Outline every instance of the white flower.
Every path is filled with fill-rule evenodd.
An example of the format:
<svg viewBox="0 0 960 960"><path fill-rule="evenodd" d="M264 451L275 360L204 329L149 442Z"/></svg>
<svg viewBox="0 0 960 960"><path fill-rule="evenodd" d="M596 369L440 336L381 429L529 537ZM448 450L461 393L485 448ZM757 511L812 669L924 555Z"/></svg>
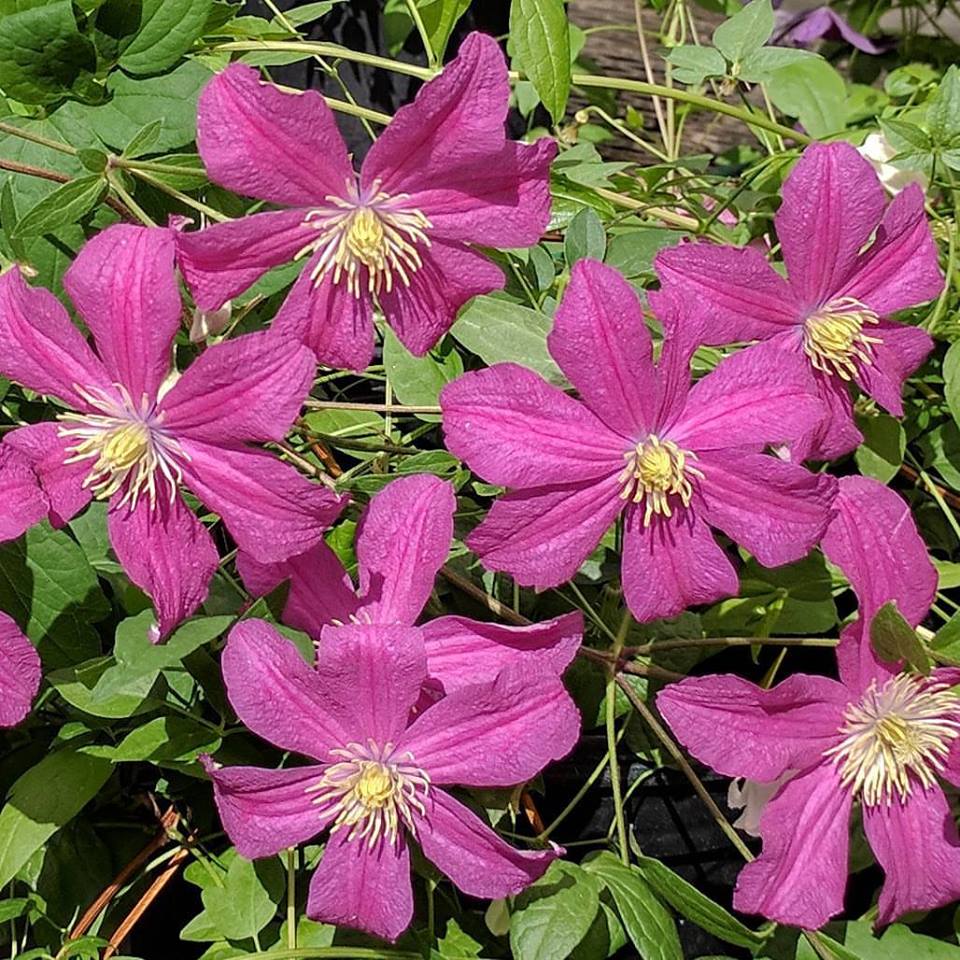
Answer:
<svg viewBox="0 0 960 960"><path fill-rule="evenodd" d="M889 162L897 152L882 133L876 132L868 135L862 146L858 148L859 153L872 164L885 188L894 196L911 183L917 183L925 189L928 183L928 178L922 171L896 166Z"/></svg>

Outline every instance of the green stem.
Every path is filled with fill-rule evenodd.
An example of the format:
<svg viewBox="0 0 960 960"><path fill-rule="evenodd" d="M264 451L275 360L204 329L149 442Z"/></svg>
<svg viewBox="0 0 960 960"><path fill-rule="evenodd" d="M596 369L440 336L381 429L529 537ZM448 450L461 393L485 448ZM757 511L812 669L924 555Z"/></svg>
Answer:
<svg viewBox="0 0 960 960"><path fill-rule="evenodd" d="M571 78L573 84L582 88L602 88L659 97L688 104L738 119L748 125L772 132L796 142L807 144L813 142L813 138L769 119L763 115L694 93L669 86L617 77L609 77L575 73ZM212 49L231 51L286 50L339 58L427 80L437 74L437 70L358 51L332 44L310 41L254 41L246 40L218 44ZM522 74L511 70L510 80L524 79Z"/></svg>
<svg viewBox="0 0 960 960"><path fill-rule="evenodd" d="M132 168L131 173L162 192L184 204L204 214L209 218L217 222L225 222L231 220L232 218L209 206L187 195L156 178L146 171L138 168Z"/></svg>
<svg viewBox="0 0 960 960"><path fill-rule="evenodd" d="M626 639L632 619L629 609L625 607L612 650L612 657L607 667L607 681L605 699L605 720L608 756L620 858L624 865L629 865L629 849L617 751L616 709L617 663Z"/></svg>
<svg viewBox="0 0 960 960"><path fill-rule="evenodd" d="M438 59L430 41L429 35L422 18L417 4L417 0L406 0L406 5L411 18L418 32L426 54L429 66L432 68L438 67Z"/></svg>
<svg viewBox="0 0 960 960"><path fill-rule="evenodd" d="M157 226L156 222L144 211L123 186L118 177L108 174L107 178L111 187L120 199L137 218L146 226L155 227Z"/></svg>
<svg viewBox="0 0 960 960"><path fill-rule="evenodd" d="M637 711L657 738L663 745L685 775L696 793L707 807L715 821L744 859L749 862L755 858L752 853L723 814L679 748L653 714L649 708L622 677L618 677L617 682Z"/></svg>
<svg viewBox="0 0 960 960"><path fill-rule="evenodd" d="M145 171L153 173L179 176L190 175L205 177L207 172L201 167L195 168L182 167L158 162L117 157L112 160L113 166L136 171Z"/></svg>
<svg viewBox="0 0 960 960"><path fill-rule="evenodd" d="M287 900L286 909L287 931L287 945L292 951L297 949L296 887L296 859L297 853L296 848L291 848L287 850L286 860L287 882Z"/></svg>
<svg viewBox="0 0 960 960"><path fill-rule="evenodd" d="M76 155L78 151L73 147L58 141L53 140L23 129L14 125L0 122L0 133L6 133L13 136L30 141L68 155Z"/></svg>

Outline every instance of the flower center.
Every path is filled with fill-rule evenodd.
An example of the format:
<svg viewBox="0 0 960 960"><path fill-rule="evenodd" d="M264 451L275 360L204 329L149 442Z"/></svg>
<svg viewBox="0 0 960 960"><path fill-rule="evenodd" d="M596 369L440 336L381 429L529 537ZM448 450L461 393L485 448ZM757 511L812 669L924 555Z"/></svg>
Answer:
<svg viewBox="0 0 960 960"><path fill-rule="evenodd" d="M61 426L58 432L61 437L75 438L76 442L67 447L67 464L88 460L94 461L82 487L90 487L96 499L108 499L125 487L119 507L128 502L132 510L145 492L151 508L156 505L158 486L166 482L171 503L183 476L177 459L189 459L175 439L165 434L161 425L162 415L156 413L154 406L145 395L136 406L123 385L116 385L117 396L75 385L75 390L99 413L85 414L72 412L61 414L59 418L66 426Z"/></svg>
<svg viewBox="0 0 960 960"><path fill-rule="evenodd" d="M807 318L803 328L803 348L815 369L827 374L835 375L848 382L857 374L856 359L867 365L872 364L872 347L883 342L881 338L866 335L863 331L864 326L880 323L878 315L859 301L848 296L830 302Z"/></svg>
<svg viewBox="0 0 960 960"><path fill-rule="evenodd" d="M326 767L320 779L306 790L316 794L312 802L320 807L321 816L332 820L331 832L344 828L349 830L348 840L365 839L372 848L381 836L391 843L396 843L401 825L415 835L414 813L424 814L423 798L429 790L430 778L415 762L410 753L395 757L393 744L387 743L381 749L372 739L365 746L354 742L331 752L339 759Z"/></svg>
<svg viewBox="0 0 960 960"><path fill-rule="evenodd" d="M623 486L620 497L638 504L646 499L644 525L648 527L654 514L661 514L669 518L672 514L670 500L672 496L678 497L684 507L689 505L693 492L689 477L704 477L701 472L689 463L697 458L692 452L683 450L670 440L663 440L651 434L647 439L638 443L635 448L623 454L628 463L617 479Z"/></svg>
<svg viewBox="0 0 960 960"><path fill-rule="evenodd" d="M426 232L433 225L420 210L406 206L408 194L389 195L379 190L375 182L366 200L358 195L350 199L334 196L326 196L327 206L308 211L304 222L318 231L319 237L300 250L295 257L319 254L311 272L311 278L317 286L331 273L334 283L345 281L353 296L359 298L365 288L368 294L390 293L399 282L409 287L411 276L423 265L417 246L431 246Z"/></svg>
<svg viewBox="0 0 960 960"><path fill-rule="evenodd" d="M936 772L942 769L952 741L960 735L960 701L945 683L932 683L911 674L900 674L878 687L874 680L859 702L850 704L844 712L844 723L839 732L846 737L841 743L825 752L840 769L842 783L852 788L868 806L891 802L895 797L902 801L909 797L914 778L926 788L935 783Z"/></svg>

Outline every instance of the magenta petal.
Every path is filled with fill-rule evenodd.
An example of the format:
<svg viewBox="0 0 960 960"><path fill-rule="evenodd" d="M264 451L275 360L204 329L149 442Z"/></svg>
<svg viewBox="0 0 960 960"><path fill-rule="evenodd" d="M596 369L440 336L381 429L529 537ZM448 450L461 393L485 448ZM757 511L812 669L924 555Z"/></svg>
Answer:
<svg viewBox="0 0 960 960"><path fill-rule="evenodd" d="M628 512L624 539L622 579L627 604L636 619L641 622L677 616L688 607L713 602L723 597L737 594L739 585L736 571L704 522L687 509L675 515L671 521L656 520L648 527L643 526L643 507L636 507Z"/></svg>
<svg viewBox="0 0 960 960"><path fill-rule="evenodd" d="M665 290L679 289L692 300L703 319L703 343L723 345L740 340L765 339L802 320L789 284L777 274L759 251L753 247L736 248L699 241L671 247L658 253L655 260L656 271Z"/></svg>
<svg viewBox="0 0 960 960"><path fill-rule="evenodd" d="M188 368L160 403L164 428L175 434L213 443L240 441L281 441L299 413L312 384L315 368L314 356L307 348L284 342L266 332L250 334L210 347Z"/></svg>
<svg viewBox="0 0 960 960"><path fill-rule="evenodd" d="M547 340L550 352L588 407L613 430L627 436L643 435L653 428L656 414L656 378L652 357L652 343L636 293L617 271L596 261L580 260L573 266L570 282L557 309L553 328Z"/></svg>
<svg viewBox="0 0 960 960"><path fill-rule="evenodd" d="M385 318L402 343L415 355L422 356L437 343L452 325L460 308L472 298L501 288L504 284L503 272L486 257L460 243L434 238L429 247L417 247L423 264L409 277L409 285L397 284L391 292L385 289L378 294Z"/></svg>
<svg viewBox="0 0 960 960"><path fill-rule="evenodd" d="M417 718L398 742L397 752L409 751L436 785L458 784L468 786L509 786L522 783L539 773L547 764L566 755L578 740L580 729L580 716L562 683L553 673L535 673L523 664L503 669L492 681L465 685L449 693Z"/></svg>
<svg viewBox="0 0 960 960"><path fill-rule="evenodd" d="M351 713L347 702L356 693L337 684L337 675L318 671L307 664L293 644L263 620L244 620L231 630L222 658L221 666L229 700L242 723L259 736L285 750L290 750L321 761L330 759L332 750L343 746L352 739L354 731L348 729Z"/></svg>
<svg viewBox="0 0 960 960"><path fill-rule="evenodd" d="M467 546L479 556L487 569L509 572L520 584L541 589L556 586L571 579L624 508L615 474L599 480L590 480L567 486L541 487L515 492L499 498L483 520L466 539Z"/></svg>
<svg viewBox="0 0 960 960"><path fill-rule="evenodd" d="M304 223L305 209L253 214L228 222L216 224L199 231L177 233L176 240L178 265L198 307L205 311L218 310L224 303L247 289L271 268L290 262L302 250L317 238L317 230Z"/></svg>
<svg viewBox="0 0 960 960"><path fill-rule="evenodd" d="M237 193L292 206L309 206L322 203L328 195L342 196L355 177L347 151L332 113L319 91L284 92L271 84L262 82L257 71L242 64L232 64L208 83L199 99L197 121L199 150L212 181Z"/></svg>
<svg viewBox="0 0 960 960"><path fill-rule="evenodd" d="M471 896L485 898L501 898L517 894L543 875L550 863L559 856L559 850L521 851L509 845L471 811L443 790L432 790L428 795L426 816L417 818L417 839L425 856L461 890Z"/></svg>
<svg viewBox="0 0 960 960"><path fill-rule="evenodd" d="M759 858L746 866L739 876L734 896L734 907L741 912L758 914L777 922L812 930L820 927L842 911L848 869L849 827L852 799L850 791L841 787L838 774L832 764L822 763L789 780L766 806L761 819L763 850Z"/></svg>
<svg viewBox="0 0 960 960"><path fill-rule="evenodd" d="M237 566L247 590L254 596L263 596L271 592L286 580L290 580L290 587L283 613L283 622L319 638L322 626L336 621L345 622L358 610L359 603L349 576L337 556L324 541L314 547L285 561L263 564L242 550L237 555Z"/></svg>
<svg viewBox="0 0 960 960"><path fill-rule="evenodd" d="M816 429L824 416L806 359L799 354L786 351L778 338L741 350L722 361L717 368L694 385L680 414L669 430L669 436L683 448L695 451L749 447L758 451L771 444L790 442Z"/></svg>
<svg viewBox="0 0 960 960"><path fill-rule="evenodd" d="M597 478L623 470L625 451L634 445L609 429L588 408L545 381L531 370L513 363L501 363L484 370L468 373L444 387L440 394L446 447L490 483L522 488L557 483L570 483Z"/></svg>
<svg viewBox="0 0 960 960"><path fill-rule="evenodd" d="M387 194L408 193L410 205L424 213L431 222L430 236L503 248L528 246L537 242L548 223L550 211L549 170L557 145L546 137L531 145L506 141L505 128L509 91L505 59L493 39L474 33L461 44L459 55L435 78L422 87L413 103L401 108L369 152L361 173L363 187L370 191L378 180Z"/></svg>
<svg viewBox="0 0 960 960"><path fill-rule="evenodd" d="M549 224L551 206L549 168L557 152L557 144L546 136L531 144L508 141L487 156L465 161L445 171L442 182L422 182L411 196L410 204L425 214L431 223L430 235L449 240L466 242L503 249L531 246L537 242Z"/></svg>
<svg viewBox="0 0 960 960"><path fill-rule="evenodd" d="M863 437L855 422L852 397L847 383L840 378L814 371L813 377L816 393L824 411L824 418L817 427L790 447L797 462L806 459L825 460L834 459L852 451L863 441Z"/></svg>
<svg viewBox="0 0 960 960"><path fill-rule="evenodd" d="M209 760L204 764L213 783L215 800L222 824L230 840L241 855L249 859L271 856L308 840L320 833L325 824L313 802L314 794L307 792L322 777L323 767L311 766L280 770L268 770L246 766L219 768Z"/></svg>
<svg viewBox="0 0 960 960"><path fill-rule="evenodd" d="M505 143L505 128L510 92L506 62L495 39L474 31L462 42L458 54L439 74L421 87L412 103L402 106L370 150L362 166L361 185L366 190L378 181L387 194L405 193L414 194L425 187L443 187L452 180L455 186L462 178L462 167L472 172L480 161L495 162Z"/></svg>
<svg viewBox="0 0 960 960"><path fill-rule="evenodd" d="M841 478L834 506L836 513L822 541L822 547L828 559L841 568L858 597L862 617L869 619L886 601L895 600L902 615L914 626L926 615L936 593L938 579L907 503L891 489L871 478L850 476Z"/></svg>
<svg viewBox="0 0 960 960"><path fill-rule="evenodd" d="M885 881L879 900L878 925L885 926L910 911L931 909L951 903L960 898L960 841L953 815L941 788L937 786L925 788L914 782L912 793L906 800L863 807L864 828L869 842L885 874Z"/></svg>
<svg viewBox="0 0 960 960"><path fill-rule="evenodd" d="M356 546L364 618L376 623L396 623L413 625L432 593L436 573L447 558L453 536L453 517L456 507L453 485L427 474L396 479L373 497L357 529Z"/></svg>
<svg viewBox="0 0 960 960"><path fill-rule="evenodd" d="M883 343L875 345L872 350L872 364L859 363L857 380L863 389L893 415L902 417L903 407L901 395L904 381L923 361L933 348L933 341L926 332L918 328L889 323L882 323L877 327L872 327L870 335L882 338Z"/></svg>
<svg viewBox="0 0 960 960"><path fill-rule="evenodd" d="M852 476L839 479L839 492L834 502L835 515L822 539L821 548L828 559L840 568L849 581L859 601L859 619L843 631L837 653L842 680L855 692L863 691L874 678L884 678L896 669L894 665L882 665L863 630L881 606L892 600L911 625L916 625L926 615L936 593L938 578L907 504L889 488L870 478Z"/></svg>
<svg viewBox="0 0 960 960"><path fill-rule="evenodd" d="M324 627L321 633L317 671L342 693L343 706L339 708L344 728L349 730L352 740L364 744L371 738L382 748L387 743L397 744L403 738L411 710L419 698L420 690L427 676L426 656L420 631L415 627L361 623Z"/></svg>
<svg viewBox="0 0 960 960"><path fill-rule="evenodd" d="M456 616L445 616L429 622L422 627L427 656L428 672L431 678L440 682L448 693L469 683L493 680L501 670L513 664L533 672L552 671L559 676L571 662L582 640L584 618L578 611L546 621L525 626L511 626L475 621Z"/></svg>
<svg viewBox="0 0 960 960"><path fill-rule="evenodd" d="M371 847L365 840L347 840L348 830L342 830L332 834L326 844L322 858L311 880L306 915L313 920L358 929L392 942L409 926L413 916L413 898L410 874L410 852L402 836L395 845L383 839Z"/></svg>
<svg viewBox="0 0 960 960"><path fill-rule="evenodd" d="M111 544L119 561L132 581L151 597L158 620L150 635L154 643L164 640L177 625L192 614L206 598L210 581L220 562L216 548L208 532L177 495L172 502L161 498L151 510L148 500L142 498L132 510L129 505L113 506L108 515L108 527Z"/></svg>
<svg viewBox="0 0 960 960"><path fill-rule="evenodd" d="M848 142L809 145L782 187L782 203L775 220L791 287L797 300L808 310L835 298L849 281L862 249L879 223L884 212L885 194L872 165Z"/></svg>
<svg viewBox="0 0 960 960"><path fill-rule="evenodd" d="M64 287L93 335L97 348L111 379L125 388L136 405L145 396L152 400L171 369L173 341L180 324L182 309L179 287L174 271L175 233L171 230L116 223L88 241L64 276Z"/></svg>
<svg viewBox="0 0 960 960"><path fill-rule="evenodd" d="M0 275L0 374L36 392L57 397L77 410L88 411L89 405L76 388L111 391L110 378L78 329L73 324L60 302L46 289L28 287L19 269L14 268Z"/></svg>
<svg viewBox="0 0 960 960"><path fill-rule="evenodd" d="M696 464L704 475L698 486L704 519L751 552L764 566L776 566L802 559L817 545L832 515L831 508L837 489L836 479L828 475L812 473L800 466L769 455L731 451L704 452Z"/></svg>
<svg viewBox="0 0 960 960"><path fill-rule="evenodd" d="M312 350L320 363L334 368L362 371L370 364L374 351L373 307L367 294L355 298L345 283L335 284L329 274L318 286L311 277L311 266L309 262L300 275L274 319L271 329L280 337L292 339L304 344Z"/></svg>
<svg viewBox="0 0 960 960"><path fill-rule="evenodd" d="M228 447L184 439L181 445L189 460L183 464L185 482L206 506L220 515L238 546L263 562L282 560L310 549L321 541L326 528L335 520L347 502L322 485L311 483L293 468L265 451L253 448Z"/></svg>
<svg viewBox="0 0 960 960"><path fill-rule="evenodd" d="M61 527L83 509L92 500L92 493L82 485L90 471L91 460L65 463L72 456L68 449L73 440L59 436L59 424L52 422L44 422L16 429L5 436L4 445L15 449L25 457L39 480L43 492L49 504L49 520L54 527Z"/></svg>
<svg viewBox="0 0 960 960"><path fill-rule="evenodd" d="M0 502L3 506L0 516L0 543L20 537L26 530L44 518L48 512L48 503L29 460L18 450L8 443L0 445Z"/></svg>
<svg viewBox="0 0 960 960"><path fill-rule="evenodd" d="M13 619L0 611L0 727L10 727L19 723L29 714L33 699L38 691L41 679L41 660L36 650Z"/></svg>
<svg viewBox="0 0 960 960"><path fill-rule="evenodd" d="M677 738L696 759L723 775L765 782L773 781L788 771L801 770L818 761L822 754L837 741L844 710L850 698L849 691L841 684L825 677L795 674L771 689L764 689L734 675L715 675L689 678L665 687L657 696L657 707Z"/></svg>
<svg viewBox="0 0 960 960"><path fill-rule="evenodd" d="M910 184L893 199L885 214L873 244L857 261L852 275L838 295L855 298L882 316L919 304L938 296L943 288L944 278L939 266L937 249L924 211L925 193L917 184Z"/></svg>

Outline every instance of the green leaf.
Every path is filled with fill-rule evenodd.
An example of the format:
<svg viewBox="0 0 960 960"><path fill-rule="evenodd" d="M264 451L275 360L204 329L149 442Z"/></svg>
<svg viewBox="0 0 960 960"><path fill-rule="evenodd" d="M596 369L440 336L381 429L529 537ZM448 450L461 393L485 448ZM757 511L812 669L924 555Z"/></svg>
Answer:
<svg viewBox="0 0 960 960"><path fill-rule="evenodd" d="M767 82L767 92L774 105L784 113L799 119L808 133L815 138L820 138L843 129L846 119L846 87L843 78L830 64L820 58L803 60L770 72Z"/></svg>
<svg viewBox="0 0 960 960"><path fill-rule="evenodd" d="M934 146L928 134L920 127L915 124L905 121L891 118L881 120L881 126L886 137L891 146L899 153L911 153L930 154Z"/></svg>
<svg viewBox="0 0 960 960"><path fill-rule="evenodd" d="M14 237L23 238L47 234L63 226L77 222L95 207L105 192L108 185L101 175L92 175L75 179L62 185L31 208L17 223L14 233Z"/></svg>
<svg viewBox="0 0 960 960"><path fill-rule="evenodd" d="M713 35L713 43L723 56L730 62L736 64L764 45L773 32L775 22L772 6L770 0L752 0L744 8L716 28Z"/></svg>
<svg viewBox="0 0 960 960"><path fill-rule="evenodd" d="M23 241L17 239L13 234L18 218L11 176L4 181L0 196L0 229L6 242L6 252L10 259L26 262L27 258Z"/></svg>
<svg viewBox="0 0 960 960"><path fill-rule="evenodd" d="M69 94L74 88L86 86L96 68L96 54L93 44L79 32L70 0L60 1L19 10L0 17L0 86L5 94L24 103L37 104L53 102Z"/></svg>
<svg viewBox="0 0 960 960"><path fill-rule="evenodd" d="M960 424L960 341L951 344L944 357L942 370L944 381L944 395L949 409L954 421Z"/></svg>
<svg viewBox="0 0 960 960"><path fill-rule="evenodd" d="M914 630L899 612L895 601L889 601L878 610L870 625L870 638L873 648L881 659L887 662L906 660L909 665L925 675L929 674L931 668L930 659L919 640Z"/></svg>
<svg viewBox="0 0 960 960"><path fill-rule="evenodd" d="M930 651L936 660L955 666L960 666L960 612L953 615L937 632L929 646ZM941 577L941 589L943 584Z"/></svg>
<svg viewBox="0 0 960 960"><path fill-rule="evenodd" d="M199 92L213 74L197 61L189 61L161 77L142 79L131 77L120 71L110 72L105 88L112 98L105 104L92 106L71 102L57 110L57 116L84 125L112 148L120 150L134 138L143 127L160 117L164 118L162 128L153 147L156 151L171 151L192 142L195 136L196 108Z"/></svg>
<svg viewBox="0 0 960 960"><path fill-rule="evenodd" d="M383 354L384 366L398 400L403 404L426 406L437 405L440 389L463 372L463 363L455 349L444 352L442 346L421 357L414 356L403 346L390 328L385 326ZM423 420L437 422L441 419L438 415L424 414L417 416Z"/></svg>
<svg viewBox="0 0 960 960"><path fill-rule="evenodd" d="M755 950L766 942L766 937L752 930L661 862L648 857L641 857L636 867L655 892L679 913L705 930L729 943Z"/></svg>
<svg viewBox="0 0 960 960"><path fill-rule="evenodd" d="M148 760L157 763L168 761L191 761L203 753L214 753L220 746L220 738L209 729L185 717L158 717L131 732L113 750L110 759L114 762Z"/></svg>
<svg viewBox="0 0 960 960"><path fill-rule="evenodd" d="M421 0L418 4L431 46L438 59L442 62L450 36L457 22L470 7L470 0Z"/></svg>
<svg viewBox="0 0 960 960"><path fill-rule="evenodd" d="M937 142L945 144L960 133L960 68L954 63L948 69L940 83L936 92L928 101L926 119L931 134Z"/></svg>
<svg viewBox="0 0 960 960"><path fill-rule="evenodd" d="M571 267L580 259L589 258L602 260L606 251L606 237L603 224L596 212L591 207L586 207L574 216L567 229L564 239L564 254L567 264Z"/></svg>
<svg viewBox="0 0 960 960"><path fill-rule="evenodd" d="M674 919L669 911L653 892L641 873L624 865L611 853L604 851L584 864L584 868L599 879L612 895L625 929L632 943L644 960L684 960Z"/></svg>
<svg viewBox="0 0 960 960"><path fill-rule="evenodd" d="M860 960L940 960L956 960L960 951L956 944L916 933L904 925L896 924L887 927L879 940L875 937L871 923L867 921L851 921L846 924L845 946Z"/></svg>
<svg viewBox="0 0 960 960"><path fill-rule="evenodd" d="M510 944L515 960L564 960L589 931L599 908L599 887L596 879L575 864L555 860L541 878L516 897L511 910Z"/></svg>
<svg viewBox="0 0 960 960"><path fill-rule="evenodd" d="M717 49L707 46L691 45L679 45L672 49L667 59L673 66L673 76L677 81L690 85L701 85L707 77L721 77L726 74L727 66L724 58Z"/></svg>
<svg viewBox="0 0 960 960"><path fill-rule="evenodd" d="M773 71L797 62L817 57L812 52L796 48L784 47L763 47L746 56L740 66L738 75L739 79L751 83L759 83L767 81Z"/></svg>
<svg viewBox="0 0 960 960"><path fill-rule="evenodd" d="M173 66L202 34L213 5L212 0L143 0L141 21L139 29L120 57L119 64L124 70L136 74L150 74L159 73Z"/></svg>
<svg viewBox="0 0 960 960"><path fill-rule="evenodd" d="M858 424L864 436L864 441L855 454L856 462L861 473L886 484L897 474L903 462L906 445L906 436L902 425L898 419L886 414L876 416L858 417Z"/></svg>
<svg viewBox="0 0 960 960"><path fill-rule="evenodd" d="M653 271L653 259L660 250L679 243L677 231L654 227L633 228L627 232L614 235L609 240L605 258L607 264L617 269L628 278L634 278Z"/></svg>
<svg viewBox="0 0 960 960"><path fill-rule="evenodd" d="M548 352L546 339L553 323L551 318L540 312L499 297L491 296L478 296L469 302L450 331L453 337L489 365L500 362L517 362L535 371L554 384L565 384L565 378Z"/></svg>
<svg viewBox="0 0 960 960"><path fill-rule="evenodd" d="M31 528L21 539L0 545L0 607L18 622L38 648L47 670L68 665L95 655L100 650L97 636L91 624L105 617L110 608L101 590L95 573L87 561L80 547L63 531L54 531L46 521Z"/></svg>
<svg viewBox="0 0 960 960"><path fill-rule="evenodd" d="M6 886L29 859L53 834L77 814L105 783L112 770L110 763L69 747L49 754L20 777L12 786L8 800L0 812L0 886Z"/></svg>
<svg viewBox="0 0 960 960"><path fill-rule="evenodd" d="M163 123L162 119L156 119L143 126L126 145L121 153L124 158L136 158L153 151L162 131Z"/></svg>
<svg viewBox="0 0 960 960"><path fill-rule="evenodd" d="M255 864L238 855L231 862L222 887L210 886L203 890L201 896L207 914L223 938L240 940L249 938L260 932L273 918L276 912L276 904L283 890L283 872L276 858L259 861Z"/></svg>
<svg viewBox="0 0 960 960"><path fill-rule="evenodd" d="M296 27L302 26L326 15L338 3L344 2L344 0L318 0L318 2L306 3L285 11L284 16L286 20Z"/></svg>
<svg viewBox="0 0 960 960"><path fill-rule="evenodd" d="M79 710L93 716L111 719L126 718L156 707L159 702L148 697L157 679L157 674L136 676L124 683L118 682L115 673L115 666L111 657L102 656L88 660L77 665L48 673L46 679L64 700ZM103 676L108 676L109 690L97 689Z"/></svg>
<svg viewBox="0 0 960 960"><path fill-rule="evenodd" d="M531 81L554 122L558 123L563 119L571 84L570 38L569 25L563 0L512 0L510 11L510 41L514 55L527 79Z"/></svg>

